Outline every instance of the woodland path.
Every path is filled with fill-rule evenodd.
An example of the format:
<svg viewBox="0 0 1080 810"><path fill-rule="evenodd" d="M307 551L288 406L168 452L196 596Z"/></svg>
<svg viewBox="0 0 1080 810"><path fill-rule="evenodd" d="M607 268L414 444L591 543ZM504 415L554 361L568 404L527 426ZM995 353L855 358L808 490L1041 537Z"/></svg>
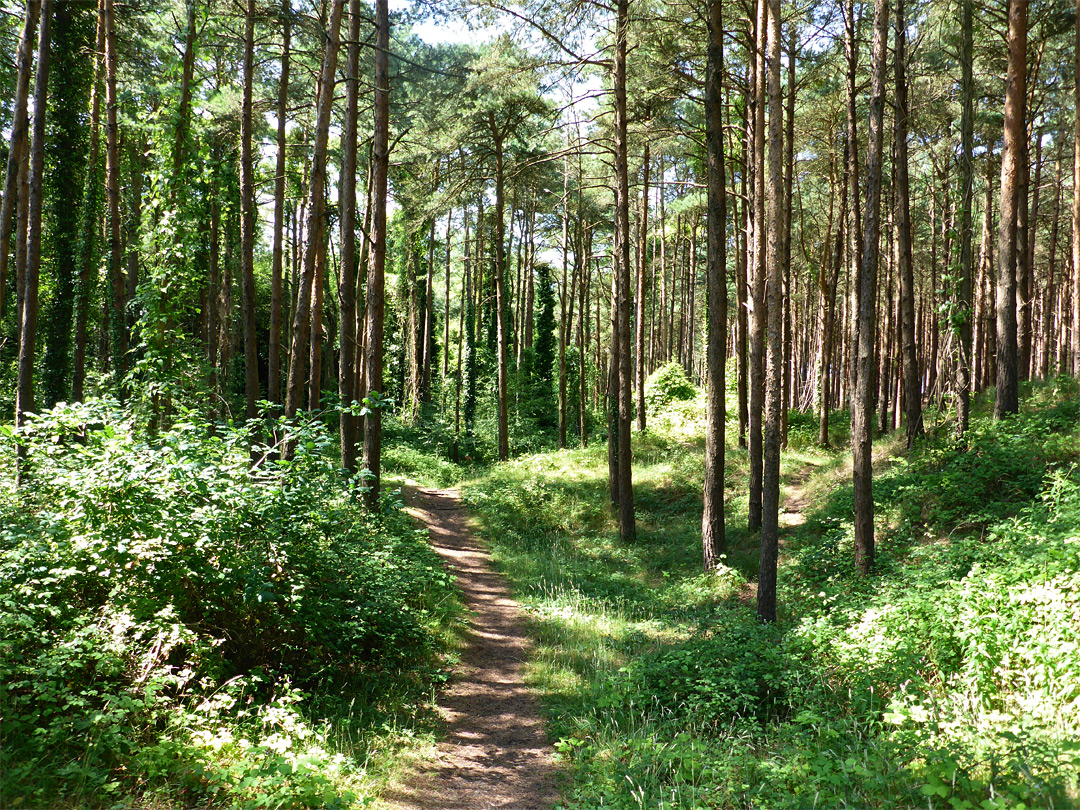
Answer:
<svg viewBox="0 0 1080 810"><path fill-rule="evenodd" d="M438 704L447 729L433 761L419 763L417 771L383 796L388 807L397 810L549 810L557 800L555 766L536 698L523 683L523 666L530 647L520 606L511 598L504 578L492 569L488 552L471 531L468 516L456 491L405 487L403 492L409 514L429 528L432 545L455 576L470 615L461 661Z"/></svg>

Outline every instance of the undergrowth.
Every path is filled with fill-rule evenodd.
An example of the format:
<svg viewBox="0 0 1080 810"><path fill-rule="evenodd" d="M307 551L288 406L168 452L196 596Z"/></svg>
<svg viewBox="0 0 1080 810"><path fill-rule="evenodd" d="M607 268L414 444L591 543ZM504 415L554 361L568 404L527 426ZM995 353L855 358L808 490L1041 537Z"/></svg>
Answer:
<svg viewBox="0 0 1080 810"><path fill-rule="evenodd" d="M56 408L32 422L21 489L4 477L0 497L0 807L110 807L114 806L280 808L361 806L369 799L392 751L426 731L431 691L444 677L442 662L457 604L451 582L425 538L390 501L377 516L358 507L354 486L332 462L332 439L318 423L274 424L272 444L259 447L260 464L252 469L247 429L205 423L190 413L155 438L142 438L129 413L110 401ZM14 453L9 430L5 457L9 473ZM290 461L280 457L286 443L295 449Z"/></svg>
<svg viewBox="0 0 1080 810"><path fill-rule="evenodd" d="M780 623L762 628L753 613L756 538L744 532L746 456L730 439L727 457L728 549L725 566L709 574L700 572L701 401L676 401L650 419L650 432L635 436L635 503L639 519L637 543L621 544L607 500L606 455L603 445L532 456L492 468L466 486L466 497L480 516L497 559L529 611L536 648L529 677L541 692L559 756L572 776L566 808L802 808L807 807L1068 808L1080 801L1080 620L1080 405L1075 382L1064 379L1031 387L1020 416L993 423L982 399L965 442L952 439L952 424L928 420L930 434L914 452L898 455L893 436L879 441L875 488L878 564L874 577L860 581L853 569L850 475L845 451L818 451L813 420L793 413L783 471L789 499L803 514L782 523Z"/></svg>

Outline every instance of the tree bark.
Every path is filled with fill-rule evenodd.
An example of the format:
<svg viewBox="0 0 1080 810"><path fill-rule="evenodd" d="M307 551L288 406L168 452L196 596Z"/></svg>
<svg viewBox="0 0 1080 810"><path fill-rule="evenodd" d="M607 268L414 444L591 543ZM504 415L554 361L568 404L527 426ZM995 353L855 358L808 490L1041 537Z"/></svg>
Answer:
<svg viewBox="0 0 1080 810"><path fill-rule="evenodd" d="M94 58L95 63L91 93L89 134L90 138L87 162L87 178L84 190L80 241L79 274L76 298L72 393L72 401L83 401L84 391L90 298L97 258L95 249L98 226L97 207L100 191L99 183L100 121L101 96L100 87L103 70L105 39L104 0L98 0ZM0 237L0 276L7 259L7 245ZM2 317L4 296L3 281L0 279L0 317ZM129 237L129 249L134 250L133 240ZM137 170L141 178L141 166ZM0 219L5 217L0 211Z"/></svg>
<svg viewBox="0 0 1080 810"><path fill-rule="evenodd" d="M996 318L997 366L994 417L998 419L1018 412L1018 360L1016 291L1018 209L1022 166L1026 159L1026 127L1025 123L1027 36L1027 0L1008 0L1008 65L1006 81L1005 114L1001 177L1001 203L998 236Z"/></svg>
<svg viewBox="0 0 1080 810"><path fill-rule="evenodd" d="M753 160L755 165L754 202L754 229L752 275L749 303L749 461L750 470L748 514L748 531L758 531L762 525L763 449L762 420L765 401L766 258L765 147L765 112L766 98L765 53L767 17L767 0L757 0L755 63L756 104L755 111Z"/></svg>
<svg viewBox="0 0 1080 810"><path fill-rule="evenodd" d="M970 418L970 403L972 384L972 324L974 307L972 301L973 256L973 222L972 217L974 176L973 153L974 119L973 34L973 0L961 0L961 143L960 166L961 179L960 252L960 276L957 286L956 312L958 325L956 361L957 417L957 435L962 438L968 430Z"/></svg>
<svg viewBox="0 0 1080 810"><path fill-rule="evenodd" d="M274 190L274 209L270 319L269 330L267 399L275 404L281 401L282 294L284 262L284 231L287 155L287 139L288 91L290 75L291 37L291 0L282 0L281 14L282 36L276 117L277 117L276 162Z"/></svg>
<svg viewBox="0 0 1080 810"><path fill-rule="evenodd" d="M638 240L636 313L635 334L635 390L637 402L637 425L639 433L646 431L646 411L644 393L644 387L646 374L645 353L645 309L647 266L650 149L647 140L644 146L642 172L642 190ZM714 13L710 4L710 14Z"/></svg>
<svg viewBox="0 0 1080 810"><path fill-rule="evenodd" d="M618 327L611 340L619 345L618 390L618 472L620 540L624 543L632 543L637 539L632 484L631 430L633 407L633 370L631 352L631 289L627 124L626 101L626 62L629 0L617 0L616 49L614 62L616 213L615 229L617 310Z"/></svg>
<svg viewBox="0 0 1080 810"><path fill-rule="evenodd" d="M507 326L506 322L507 306L505 287L506 256L505 247L505 200L503 138L496 133L493 111L489 115L489 121L495 140L495 177L496 183L495 204L495 270L497 335L498 433L498 459L503 462L509 458L508 421L508 367Z"/></svg>
<svg viewBox="0 0 1080 810"><path fill-rule="evenodd" d="M875 0L868 149L866 159L866 204L864 212L862 266L857 293L858 299L855 311L858 323L855 394L852 409L852 431L854 496L855 560L859 573L865 577L872 571L874 560L874 508L872 494L872 435L875 322L875 300L880 228L880 206L882 171L884 87L885 83L888 6L887 0Z"/></svg>
<svg viewBox="0 0 1080 810"><path fill-rule="evenodd" d="M708 8L708 35L705 102L707 179L708 185L706 283L707 312L706 385L706 437L702 528L703 562L706 571L716 568L726 551L724 504L724 485L726 394L725 379L727 312L726 245L726 181L724 155L723 110L722 87L724 70L722 0L710 0ZM639 272L639 298L644 275L644 260L642 256ZM647 217L643 211L642 231ZM647 206L647 192L642 199Z"/></svg>
<svg viewBox="0 0 1080 810"><path fill-rule="evenodd" d="M360 42L362 8L359 0L350 0L346 89L346 108L341 141L342 163L339 185L340 227L340 264L338 289L339 319L339 362L338 373L339 401L343 407L339 424L341 466L351 473L356 472L358 417L348 409L354 397L357 354L356 337L356 188Z"/></svg>
<svg viewBox="0 0 1080 810"><path fill-rule="evenodd" d="M119 135L117 119L118 104L117 97L117 57L115 39L115 21L113 0L105 0L106 121L106 190L109 254L108 266L112 292L111 331L114 374L118 388L122 389L127 368L128 334L126 319L126 292L121 266L120 214L119 207Z"/></svg>
<svg viewBox="0 0 1080 810"><path fill-rule="evenodd" d="M563 208L561 220L562 276L560 290L560 310L558 388L558 448L565 448L567 441L567 382L566 352L573 323L572 316L568 317L568 302L572 301L573 291L567 288L569 241L570 204L569 195L569 176L570 170L569 155L565 155L563 163L563 195L562 200ZM576 256L574 265L575 277L578 264Z"/></svg>
<svg viewBox="0 0 1080 810"><path fill-rule="evenodd" d="M1072 375L1080 377L1080 0L1076 1L1076 28L1074 40L1074 95L1075 111L1073 141L1074 153L1072 215L1073 230L1072 237L1072 343Z"/></svg>
<svg viewBox="0 0 1080 810"><path fill-rule="evenodd" d="M244 354L246 419L255 419L258 415L259 384L257 340L255 317L254 246L256 222L253 155L252 146L252 118L254 54L254 25L256 10L255 0L247 0L246 8L243 59L243 91L240 128L241 134L240 187L241 203L241 287Z"/></svg>
<svg viewBox="0 0 1080 810"><path fill-rule="evenodd" d="M4 315L11 237L15 224L16 201L19 196L19 174L28 146L29 129L28 98L33 65L34 40L40 9L40 0L28 0L16 57L16 81L9 152L7 161L2 206L0 210L0 319Z"/></svg>
<svg viewBox="0 0 1080 810"><path fill-rule="evenodd" d="M384 279L387 228L386 219L389 155L389 46L390 26L388 0L376 0L375 94L373 144L373 207L370 261L367 286L367 329L365 372L367 377L365 388L369 397L383 391ZM362 465L371 475L365 497L369 508L376 508L379 502L381 465L381 409L371 408L365 417Z"/></svg>
<svg viewBox="0 0 1080 810"><path fill-rule="evenodd" d="M22 309L20 313L19 344L16 401L16 427L20 429L26 426L28 415L34 411L34 367L35 361L42 232L43 179L50 50L50 34L53 11L53 0L42 0L40 10L38 49L34 96L34 112L32 136L29 146L29 182L27 240ZM18 456L17 485L21 485L25 471L25 446L20 443Z"/></svg>
<svg viewBox="0 0 1080 810"><path fill-rule="evenodd" d="M896 0L895 15L895 59L894 64L896 109L894 123L894 162L896 174L896 198L895 221L897 254L901 293L901 354L906 441L909 450L923 433L923 422L920 377L915 335L915 284L912 254L908 154L908 93L906 77L906 20L904 0Z"/></svg>
<svg viewBox="0 0 1080 810"><path fill-rule="evenodd" d="M781 31L780 0L769 0L768 9L770 28L767 47L769 108L768 167L769 171L767 281L766 322L765 415L763 435L762 515L757 600L757 616L763 622L775 622L779 518L780 460L782 425L784 357L782 335L784 265L784 243L783 108L783 91L781 83L780 44Z"/></svg>
<svg viewBox="0 0 1080 810"><path fill-rule="evenodd" d="M293 418L301 406L304 392L312 313L312 299L316 284L317 257L324 246L326 161L335 78L340 40L340 24L345 0L332 0L327 28L320 83L321 91L318 103L309 185L310 200L308 205L306 229L307 237L304 251L302 275L298 282L297 301L293 319L286 401L286 416Z"/></svg>

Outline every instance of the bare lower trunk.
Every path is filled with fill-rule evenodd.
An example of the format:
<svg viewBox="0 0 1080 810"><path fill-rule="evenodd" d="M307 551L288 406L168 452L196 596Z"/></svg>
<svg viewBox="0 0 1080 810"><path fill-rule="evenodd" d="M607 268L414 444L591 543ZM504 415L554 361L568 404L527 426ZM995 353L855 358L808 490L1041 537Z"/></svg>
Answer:
<svg viewBox="0 0 1080 810"><path fill-rule="evenodd" d="M286 416L293 417L301 406L304 392L312 313L312 298L316 283L316 262L324 244L326 159L339 44L340 25L344 0L332 0L322 67L321 90L318 107L309 183L310 200L307 213L306 243L304 251L302 275L298 282L297 301L293 318L286 402Z"/></svg>
<svg viewBox="0 0 1080 810"><path fill-rule="evenodd" d="M369 397L383 391L383 355L384 275L386 248L386 214L389 156L389 41L390 27L388 0L376 0L375 102L374 106L372 224L371 240L372 244L367 287L367 331L365 372L367 379L365 387ZM377 507L379 500L381 464L381 409L372 407L364 419L364 437L362 465L370 474L365 498L369 508Z"/></svg>
<svg viewBox="0 0 1080 810"><path fill-rule="evenodd" d="M626 97L626 61L629 0L617 0L616 48L614 78L615 106L615 163L616 185L615 262L617 298L617 329L612 338L619 346L618 366L617 373L619 382L618 415L618 474L620 539L625 543L633 543L636 538L636 529L632 483L631 429L633 404L633 370L631 352L631 289L628 163Z"/></svg>
<svg viewBox="0 0 1080 810"><path fill-rule="evenodd" d="M241 132L240 187L241 201L241 281L244 352L246 417L253 420L258 414L259 384L257 342L255 316L254 248L255 210L254 170L252 148L252 94L253 88L255 0L247 0L245 24L243 64L243 93L240 128Z"/></svg>
<svg viewBox="0 0 1080 810"><path fill-rule="evenodd" d="M853 428L852 433L855 530L855 561L858 572L864 576L872 571L874 560L874 508L872 494L872 434L876 281L879 247L883 136L883 118L888 12L887 0L875 0L868 150L866 158L866 205L864 213L862 267L857 291L858 301L855 310L858 321L855 394L852 409Z"/></svg>
<svg viewBox="0 0 1080 810"><path fill-rule="evenodd" d="M342 467L350 472L356 472L358 416L348 409L354 397L357 353L356 338L356 188L360 39L362 9L359 0L350 0L346 92L346 108L341 141L342 162L339 186L340 228L340 265L337 295L339 308L339 351L338 384L339 400L343 408L339 421L340 455Z"/></svg>
<svg viewBox="0 0 1080 810"><path fill-rule="evenodd" d="M997 361L995 419L1018 412L1018 365L1016 287L1018 214L1022 164L1026 162L1026 129L1025 125L1027 0L1009 0L1008 10L1009 16L1008 42L1009 56L1006 84L1004 135L1001 176L1001 203L998 236L996 319Z"/></svg>
<svg viewBox="0 0 1080 810"><path fill-rule="evenodd" d="M757 601L757 616L763 622L776 622L776 601L779 513L781 436L782 428L783 358L782 325L784 266L784 225L783 130L780 52L780 0L768 0L769 34L767 47L769 110L768 164L769 174L766 326L765 415L763 431L763 459L762 514Z"/></svg>
<svg viewBox="0 0 1080 810"><path fill-rule="evenodd" d="M762 421L765 402L765 335L766 321L765 278L766 274L765 151L765 113L766 97L765 52L767 16L767 0L757 0L757 36L755 60L756 94L753 160L755 165L753 258L749 302L749 456L750 467L748 519L748 530L758 531L762 524L763 450Z"/></svg>
<svg viewBox="0 0 1080 810"><path fill-rule="evenodd" d="M920 378L915 336L915 285L912 255L907 141L908 137L908 101L906 75L906 20L903 0L896 0L895 21L895 92L896 104L894 150L894 159L896 175L896 205L895 220L898 267L901 291L901 354L906 435L907 446L911 448L923 432L923 423Z"/></svg>
<svg viewBox="0 0 1080 810"><path fill-rule="evenodd" d="M287 154L287 138L288 90L290 73L291 13L290 0L283 0L281 12L282 38L277 106L277 127L275 179L270 321L269 330L267 399L275 404L281 402L281 358L284 258L284 231Z"/></svg>
<svg viewBox="0 0 1080 810"><path fill-rule="evenodd" d="M27 154L29 131L28 98L33 65L34 40L39 14L40 0L29 0L26 7L23 29L19 41L16 59L16 82L9 152L7 161L2 206L0 210L0 319L4 314L11 236L15 228L16 201L20 194L20 168Z"/></svg>
<svg viewBox="0 0 1080 810"><path fill-rule="evenodd" d="M711 0L709 6L706 87L706 136L708 191L706 281L707 297L706 363L707 417L702 524L703 563L706 571L717 567L726 549L724 510L725 405L726 393L725 375L727 310L726 248L726 191L721 90L723 82L723 25L721 0ZM644 262L642 258L639 282L644 276Z"/></svg>
<svg viewBox="0 0 1080 810"><path fill-rule="evenodd" d="M23 300L19 325L19 345L16 398L16 425L19 429L26 425L28 415L34 411L34 369L36 353L39 284L41 259L43 182L50 47L50 34L54 0L43 0L40 7L39 36L35 81L33 130L29 148L29 183L26 261L24 275ZM25 473L25 447L20 443L17 470L17 484L21 484Z"/></svg>

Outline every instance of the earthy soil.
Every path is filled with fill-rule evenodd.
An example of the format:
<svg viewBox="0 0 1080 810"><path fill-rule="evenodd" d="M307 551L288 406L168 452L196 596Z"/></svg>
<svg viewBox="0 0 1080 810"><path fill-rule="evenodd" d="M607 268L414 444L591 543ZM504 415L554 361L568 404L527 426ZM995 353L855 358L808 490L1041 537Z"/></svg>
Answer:
<svg viewBox="0 0 1080 810"><path fill-rule="evenodd" d="M549 810L557 800L555 766L536 698L523 683L523 664L530 650L520 606L510 597L505 580L491 568L487 551L470 530L468 518L456 491L405 487L404 494L409 513L429 527L433 546L456 577L471 616L460 663L438 705L446 724L446 734L433 760L420 763L415 771L383 795L387 806L398 810Z"/></svg>

